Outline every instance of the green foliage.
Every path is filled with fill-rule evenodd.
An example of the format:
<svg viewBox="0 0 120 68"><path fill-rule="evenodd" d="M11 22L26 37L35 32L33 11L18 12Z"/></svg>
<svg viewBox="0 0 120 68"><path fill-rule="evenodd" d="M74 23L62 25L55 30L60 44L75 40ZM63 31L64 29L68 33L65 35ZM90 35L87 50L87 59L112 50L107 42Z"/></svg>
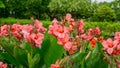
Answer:
<svg viewBox="0 0 120 68"><path fill-rule="evenodd" d="M50 67L50 64L54 64L55 63L57 59L61 59L63 55L65 52L65 51L61 45L57 44L57 39L50 35L49 37L50 39L50 43L48 44L49 43L45 44L49 46L48 51L45 55L44 58L47 68Z"/></svg>
<svg viewBox="0 0 120 68"><path fill-rule="evenodd" d="M99 7L95 13L94 14L94 20L97 21L114 21L116 18L115 11L109 7L105 5L101 5L103 6L99 6Z"/></svg>
<svg viewBox="0 0 120 68"><path fill-rule="evenodd" d="M30 20L28 19L17 19L9 17L10 18L0 18L0 23L3 24L3 23L6 24L13 24L18 22L22 24L26 24L30 23Z"/></svg>
<svg viewBox="0 0 120 68"><path fill-rule="evenodd" d="M0 18L0 24L13 24L19 22L17 23L24 24L30 24L30 20L28 19L19 19L8 17L10 18ZM40 21L44 24L42 25L47 28L51 23L49 20L42 20Z"/></svg>
<svg viewBox="0 0 120 68"><path fill-rule="evenodd" d="M85 52L81 51L78 51L78 52L74 54L69 56L68 59L64 65L65 66L67 66L64 68L108 68L108 64L103 60L104 56L103 52L102 51L102 46L100 42L97 42L96 46L94 46L96 47L88 51L86 50L91 48L89 48L90 46L88 43L86 46ZM69 63L74 63L72 65ZM66 58L62 59L65 60L65 59Z"/></svg>
<svg viewBox="0 0 120 68"><path fill-rule="evenodd" d="M58 17L59 15L62 16L63 15L67 13L71 13L73 16L74 17L79 18L83 18L83 17L87 18L93 15L93 10L96 9L97 5L96 3L91 3L91 1L89 0L56 0L58 1L54 0L51 0L51 1L48 6L50 10L53 14L52 15L56 17ZM58 15L55 14L60 14Z"/></svg>
<svg viewBox="0 0 120 68"><path fill-rule="evenodd" d="M87 26L85 26L85 30L90 28L99 27L101 31L101 35L105 37L106 38L111 37L111 34L112 36L115 32L119 32L120 30L120 26L119 28L120 24L120 23L108 22L89 22L84 24Z"/></svg>
<svg viewBox="0 0 120 68"><path fill-rule="evenodd" d="M5 6L3 2L1 0L0 2L0 8L5 8Z"/></svg>
<svg viewBox="0 0 120 68"><path fill-rule="evenodd" d="M108 68L108 65L107 64L103 59L104 56L102 52L102 47L101 43L98 42L91 54L87 61L86 60L87 66L87 68L97 68L95 67L100 68L104 68L102 67Z"/></svg>
<svg viewBox="0 0 120 68"><path fill-rule="evenodd" d="M120 10L119 8L116 12L116 18L119 22L120 20Z"/></svg>
<svg viewBox="0 0 120 68"><path fill-rule="evenodd" d="M27 68L40 68L44 66L48 68L49 66L50 68L50 64L55 63L55 62L57 59L61 59L63 55L63 54L65 51L61 45L58 45L56 41L58 40L56 39L50 35L46 33L45 36L44 41L43 39L42 47L41 49L37 48L38 47L32 48L32 47L29 43L24 41L20 42L14 37L7 38L3 37L0 38L0 43L3 48L6 51L4 52L0 51L0 60L2 60L8 63L13 65L18 68L22 67Z"/></svg>
<svg viewBox="0 0 120 68"><path fill-rule="evenodd" d="M51 0L2 0L4 3L6 7L5 9L2 9L0 13L2 14L2 17L12 17L19 18L23 19L23 18L27 19L31 17L32 16L36 17L34 18L43 19L49 19L48 14L47 16L48 10L47 4L48 5L50 1Z"/></svg>

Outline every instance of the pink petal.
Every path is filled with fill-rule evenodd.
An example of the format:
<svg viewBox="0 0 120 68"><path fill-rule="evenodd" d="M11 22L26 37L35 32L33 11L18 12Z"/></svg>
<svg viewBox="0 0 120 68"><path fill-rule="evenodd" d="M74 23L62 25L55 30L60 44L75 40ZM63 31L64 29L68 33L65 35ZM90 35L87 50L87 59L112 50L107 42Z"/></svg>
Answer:
<svg viewBox="0 0 120 68"><path fill-rule="evenodd" d="M108 45L106 41L104 40L102 43L102 44L104 48L108 48Z"/></svg>
<svg viewBox="0 0 120 68"><path fill-rule="evenodd" d="M77 46L72 46L72 50L76 51L77 50Z"/></svg>
<svg viewBox="0 0 120 68"><path fill-rule="evenodd" d="M69 51L72 46L72 42L68 42L64 45L64 49L68 51Z"/></svg>
<svg viewBox="0 0 120 68"><path fill-rule="evenodd" d="M113 48L108 48L107 50L108 54L112 54L113 50Z"/></svg>

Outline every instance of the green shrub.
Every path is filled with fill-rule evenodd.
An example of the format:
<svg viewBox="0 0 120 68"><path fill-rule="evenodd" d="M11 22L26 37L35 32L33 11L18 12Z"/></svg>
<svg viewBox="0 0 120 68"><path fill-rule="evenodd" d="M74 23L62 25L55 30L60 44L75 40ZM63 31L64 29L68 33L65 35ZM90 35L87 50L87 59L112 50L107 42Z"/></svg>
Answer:
<svg viewBox="0 0 120 68"><path fill-rule="evenodd" d="M99 6L99 7L95 13L94 14L94 20L97 21L114 21L116 18L115 11L109 7L105 5L101 5L103 6Z"/></svg>
<svg viewBox="0 0 120 68"><path fill-rule="evenodd" d="M94 28L95 27L100 27L101 31L101 35L104 36L106 37L104 38L111 37L111 35L118 31L120 31L120 26L119 28L120 24L120 23L106 22L88 22L90 23L85 23L86 27L85 25L85 30L92 27Z"/></svg>
<svg viewBox="0 0 120 68"><path fill-rule="evenodd" d="M17 19L9 17L10 18L0 18L0 23L3 24L1 23L8 24L13 24L19 22L21 24L29 24L30 23L30 19ZM49 26L50 22L50 21L45 20L47 21L42 20L41 22L43 23L44 27L48 28L47 27Z"/></svg>

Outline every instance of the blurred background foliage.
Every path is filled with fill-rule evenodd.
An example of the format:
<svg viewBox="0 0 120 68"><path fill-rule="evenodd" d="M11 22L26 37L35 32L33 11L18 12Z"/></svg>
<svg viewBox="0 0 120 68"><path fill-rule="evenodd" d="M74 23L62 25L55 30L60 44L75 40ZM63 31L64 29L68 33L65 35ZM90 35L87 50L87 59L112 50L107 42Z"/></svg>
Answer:
<svg viewBox="0 0 120 68"><path fill-rule="evenodd" d="M87 21L120 21L120 2L119 0L115 0L111 2L100 2L94 1L94 2L91 0L0 0L0 17L6 18L7 17L11 17L23 19L30 19L28 18L32 17L43 20L52 20L54 18L58 18L63 16L67 13L71 13L72 14L74 18L79 19L85 19Z"/></svg>

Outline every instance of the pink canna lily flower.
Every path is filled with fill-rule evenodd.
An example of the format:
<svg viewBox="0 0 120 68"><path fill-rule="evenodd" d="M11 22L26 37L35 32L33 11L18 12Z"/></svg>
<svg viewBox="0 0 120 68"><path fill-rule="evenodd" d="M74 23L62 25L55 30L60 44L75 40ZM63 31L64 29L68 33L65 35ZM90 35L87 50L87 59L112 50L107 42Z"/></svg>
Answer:
<svg viewBox="0 0 120 68"><path fill-rule="evenodd" d="M55 64L51 64L50 68L60 68L60 66Z"/></svg>
<svg viewBox="0 0 120 68"><path fill-rule="evenodd" d="M74 19L71 18L70 20L70 24L71 26L75 26L75 23Z"/></svg>
<svg viewBox="0 0 120 68"><path fill-rule="evenodd" d="M84 24L83 20L81 20L77 23L79 23L79 29L83 29L84 28Z"/></svg>
<svg viewBox="0 0 120 68"><path fill-rule="evenodd" d="M23 25L21 30L21 34L22 34L25 40L28 40L26 39L27 37L28 36L32 33L33 29L33 26L31 25Z"/></svg>
<svg viewBox="0 0 120 68"><path fill-rule="evenodd" d="M72 42L68 42L64 45L64 49L68 51L72 48Z"/></svg>
<svg viewBox="0 0 120 68"><path fill-rule="evenodd" d="M50 68L60 68L60 64L59 66L60 62L58 59L55 64L51 64Z"/></svg>
<svg viewBox="0 0 120 68"><path fill-rule="evenodd" d="M22 27L23 35L24 33L25 32L32 33L33 27L32 25L28 24L27 25L23 25Z"/></svg>
<svg viewBox="0 0 120 68"><path fill-rule="evenodd" d="M82 33L81 37L86 40L91 40L93 37L94 36L83 34Z"/></svg>
<svg viewBox="0 0 120 68"><path fill-rule="evenodd" d="M70 20L72 17L72 16L69 12L67 15L66 13L65 20L70 21Z"/></svg>
<svg viewBox="0 0 120 68"><path fill-rule="evenodd" d="M88 35L94 35L94 29L90 28L88 31Z"/></svg>
<svg viewBox="0 0 120 68"><path fill-rule="evenodd" d="M17 39L21 40L22 38L22 34L21 36L20 32L22 28L22 25L18 24L13 24L11 28L12 30L12 35L16 37Z"/></svg>
<svg viewBox="0 0 120 68"><path fill-rule="evenodd" d="M78 23L78 32L80 33L84 33L84 28L83 30L84 26L84 23L81 19Z"/></svg>
<svg viewBox="0 0 120 68"><path fill-rule="evenodd" d="M70 48L74 51L78 50L77 49L77 46L73 46Z"/></svg>
<svg viewBox="0 0 120 68"><path fill-rule="evenodd" d="M42 48L41 47L42 40L44 37L45 36L41 33L33 34L35 33L31 34L30 36L34 43L36 47Z"/></svg>
<svg viewBox="0 0 120 68"><path fill-rule="evenodd" d="M52 25L54 25L58 24L57 18L56 20L55 18L52 22Z"/></svg>
<svg viewBox="0 0 120 68"><path fill-rule="evenodd" d="M120 32L116 32L114 38L114 39L119 41L120 43Z"/></svg>
<svg viewBox="0 0 120 68"><path fill-rule="evenodd" d="M49 30L48 33L53 35L59 38L64 38L65 34L70 30L69 27L62 26L58 24L54 24L54 25L49 26Z"/></svg>
<svg viewBox="0 0 120 68"><path fill-rule="evenodd" d="M65 34L64 38L58 38L58 42L56 43L63 45L64 45L68 42L70 38L69 34Z"/></svg>
<svg viewBox="0 0 120 68"><path fill-rule="evenodd" d="M63 26L57 23L59 22L55 19L54 19L52 23L53 24L49 26L49 30L48 33L54 35L56 37L60 38L64 38L65 34L69 32L70 30L70 28L65 26Z"/></svg>
<svg viewBox="0 0 120 68"><path fill-rule="evenodd" d="M105 41L105 39L102 43L103 47L105 48L108 53L108 54L112 54L115 47L117 46L118 42L117 40L112 41L112 39L110 38L108 39Z"/></svg>
<svg viewBox="0 0 120 68"><path fill-rule="evenodd" d="M0 29L0 36L7 36L9 32L9 26L7 25L3 25L5 26L1 26Z"/></svg>
<svg viewBox="0 0 120 68"><path fill-rule="evenodd" d="M40 22L38 21L40 20L36 20L34 25L37 29L38 32L42 31L44 33L46 30L46 28L44 28L42 23Z"/></svg>
<svg viewBox="0 0 120 68"><path fill-rule="evenodd" d="M51 24L54 24L49 26L49 29L48 33L53 35L57 37L57 35L55 35L57 31L59 28L57 28L61 25L57 24L58 22L57 21L53 21L53 23Z"/></svg>
<svg viewBox="0 0 120 68"><path fill-rule="evenodd" d="M65 27L62 26L57 27L59 28L55 33L55 35L59 38L64 38L65 34L68 33L69 29L70 28L63 26Z"/></svg>
<svg viewBox="0 0 120 68"><path fill-rule="evenodd" d="M100 29L101 28L97 27L95 29L95 34L98 35L100 34Z"/></svg>
<svg viewBox="0 0 120 68"><path fill-rule="evenodd" d="M22 29L22 25L18 24L13 24L11 28L12 30L12 32L19 31Z"/></svg>
<svg viewBox="0 0 120 68"><path fill-rule="evenodd" d="M0 68L7 68L8 67L6 63L5 65L3 62L0 62Z"/></svg>

